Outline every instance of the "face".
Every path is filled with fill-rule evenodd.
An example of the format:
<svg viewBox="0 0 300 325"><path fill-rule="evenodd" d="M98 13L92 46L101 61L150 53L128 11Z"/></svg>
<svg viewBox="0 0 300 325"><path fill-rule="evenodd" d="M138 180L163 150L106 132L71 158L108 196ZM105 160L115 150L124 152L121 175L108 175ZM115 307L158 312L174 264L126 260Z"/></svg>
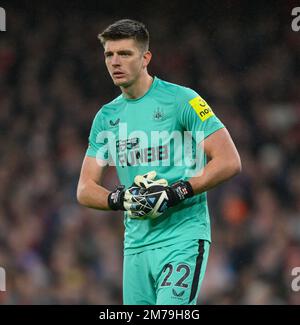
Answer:
<svg viewBox="0 0 300 325"><path fill-rule="evenodd" d="M125 87L125 88L130 86L136 81L147 66L150 60L151 56L150 52L148 51L144 53L141 49L137 44L135 40L131 39L124 39L120 40L110 40L105 42L104 48L105 62L108 70L113 81L116 86Z"/></svg>

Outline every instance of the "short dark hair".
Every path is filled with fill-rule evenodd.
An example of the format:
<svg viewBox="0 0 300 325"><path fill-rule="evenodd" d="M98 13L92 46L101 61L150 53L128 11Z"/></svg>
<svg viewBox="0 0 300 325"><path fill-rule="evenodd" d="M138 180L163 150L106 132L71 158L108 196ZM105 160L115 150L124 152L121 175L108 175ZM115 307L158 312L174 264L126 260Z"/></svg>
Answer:
<svg viewBox="0 0 300 325"><path fill-rule="evenodd" d="M123 19L117 21L109 26L101 33L98 36L103 46L104 46L106 41L109 40L131 39L134 39L141 46L143 50L147 51L149 48L149 33L147 29L143 23L134 20L128 19Z"/></svg>

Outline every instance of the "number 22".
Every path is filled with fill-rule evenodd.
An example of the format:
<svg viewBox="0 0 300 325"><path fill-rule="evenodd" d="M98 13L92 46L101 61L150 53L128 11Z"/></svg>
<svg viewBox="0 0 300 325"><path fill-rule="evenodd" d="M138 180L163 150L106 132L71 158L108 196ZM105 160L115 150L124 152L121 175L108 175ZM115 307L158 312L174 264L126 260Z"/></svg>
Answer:
<svg viewBox="0 0 300 325"><path fill-rule="evenodd" d="M189 266L185 264L179 264L176 269L176 272L181 272L181 270L184 270L184 274L183 275L175 284L175 286L186 288L188 287L188 283L184 283L185 279L190 275L191 271ZM171 286L172 284L172 283L168 281L173 272L174 269L172 264L168 263L170 264L166 264L163 269L163 273L166 273L168 269L168 272L161 284L161 286Z"/></svg>

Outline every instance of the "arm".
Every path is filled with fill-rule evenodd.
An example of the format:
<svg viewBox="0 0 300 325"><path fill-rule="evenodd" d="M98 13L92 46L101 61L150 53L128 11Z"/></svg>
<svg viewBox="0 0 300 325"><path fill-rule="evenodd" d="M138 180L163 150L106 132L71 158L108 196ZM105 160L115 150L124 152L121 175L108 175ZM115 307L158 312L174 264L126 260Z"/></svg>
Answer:
<svg viewBox="0 0 300 325"><path fill-rule="evenodd" d="M204 192L229 179L241 171L241 163L239 155L230 135L226 128L222 128L207 137L204 141L204 151L210 160L204 168L201 175L194 177L189 180L195 194L198 194Z"/></svg>
<svg viewBox="0 0 300 325"><path fill-rule="evenodd" d="M149 185L146 184L142 181L137 183L140 187L143 182L143 187L147 189L142 196L143 201L139 199L131 201L134 202L138 202L131 213L138 216L141 210L146 213L151 218L156 218L166 211L169 207L173 207L185 199L206 191L227 180L237 174L241 171L241 163L239 155L235 146L228 132L225 128L222 128L213 133L204 140L204 151L210 160L203 170L201 175L193 177L187 181L181 180L172 184L169 186L161 185L155 182Z"/></svg>
<svg viewBox="0 0 300 325"><path fill-rule="evenodd" d="M108 201L108 196L110 192L106 189L100 185L105 167L101 167L97 162L96 158L85 156L83 162L79 180L77 190L77 199L80 204L91 208L103 210L109 210Z"/></svg>

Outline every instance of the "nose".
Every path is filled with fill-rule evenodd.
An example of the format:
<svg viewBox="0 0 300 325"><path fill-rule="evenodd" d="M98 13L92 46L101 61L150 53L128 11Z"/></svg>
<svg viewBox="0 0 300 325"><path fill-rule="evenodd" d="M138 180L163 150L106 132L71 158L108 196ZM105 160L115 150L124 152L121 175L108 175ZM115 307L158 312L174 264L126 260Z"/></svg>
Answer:
<svg viewBox="0 0 300 325"><path fill-rule="evenodd" d="M120 60L118 55L116 54L114 54L111 61L112 66L116 67L114 66L119 66L120 64Z"/></svg>

